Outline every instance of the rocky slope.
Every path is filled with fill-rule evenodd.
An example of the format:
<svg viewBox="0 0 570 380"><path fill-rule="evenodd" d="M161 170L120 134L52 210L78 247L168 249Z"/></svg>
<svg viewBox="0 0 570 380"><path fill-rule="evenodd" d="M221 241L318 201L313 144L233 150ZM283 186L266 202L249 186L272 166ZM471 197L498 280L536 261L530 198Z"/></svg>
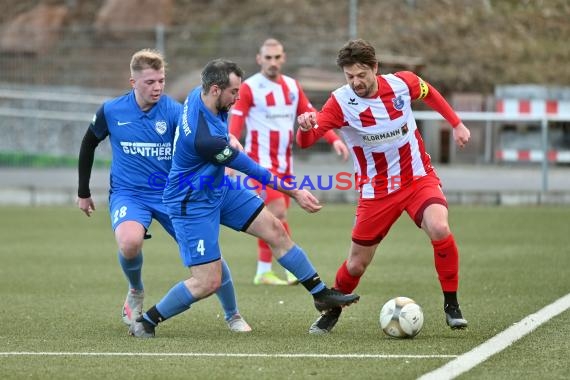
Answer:
<svg viewBox="0 0 570 380"><path fill-rule="evenodd" d="M5 50L0 55L5 70L0 74L0 82L10 81L51 82L61 80L71 84L112 87L124 84L124 70L113 70L97 76L94 71L126 63L133 50L154 42L154 32L141 29L137 22L149 13L166 15L166 51L174 76L181 77L197 70L209 59L222 55L238 60L249 72L257 70L253 59L258 43L269 35L283 39L289 54L289 72L295 72L302 67L313 67L333 70L336 51L348 38L348 0L184 0L146 1L120 0L121 4L132 3L128 20L117 12L105 25L107 34L99 28L102 9L114 0L2 0L7 4L0 16L0 28L6 28L15 18L39 5L66 6L69 10L52 47L46 51L26 55L17 65L5 60L17 54ZM424 63L418 67L423 75L445 92L456 91L491 93L496 84L531 83L570 86L570 50L567 45L570 34L570 3L566 0L359 0L358 35L374 43L381 61L388 62L397 57L412 57ZM54 65L51 69L64 71L67 75L37 75L38 65ZM113 25L139 28L135 33L111 34ZM148 34L148 40L139 40Z"/></svg>

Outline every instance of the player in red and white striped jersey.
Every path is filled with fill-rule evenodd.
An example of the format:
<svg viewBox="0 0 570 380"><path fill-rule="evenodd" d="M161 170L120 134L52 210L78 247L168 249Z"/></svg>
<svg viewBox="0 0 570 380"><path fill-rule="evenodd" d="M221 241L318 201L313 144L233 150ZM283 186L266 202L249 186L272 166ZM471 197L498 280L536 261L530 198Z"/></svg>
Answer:
<svg viewBox="0 0 570 380"><path fill-rule="evenodd" d="M350 41L338 52L337 63L344 73L347 84L334 91L319 113L308 112L298 117L300 127L297 133L297 143L303 148L309 147L324 133L337 129L341 131L352 155L360 193L348 259L338 269L334 288L346 293L352 293L370 263L379 244L386 236L392 226L404 211L413 219L417 226L425 231L432 243L436 270L444 296L444 308L447 324L454 329L467 327L467 321L463 318L457 298L459 262L458 249L448 223L447 201L441 190L440 181L433 167L412 113L411 101L420 99L443 116L452 127L455 142L462 148L468 141L471 134L448 103L435 88L415 74L409 71L377 76L378 66L375 50L368 42L361 39ZM334 327L341 313L341 308L326 311L311 327L308 332L318 334L327 333Z"/></svg>
<svg viewBox="0 0 570 380"><path fill-rule="evenodd" d="M245 151L254 160L280 178L293 175L292 148L296 117L305 112L316 111L309 101L298 82L294 79L281 73L281 69L286 60L286 55L282 45L277 39L268 39L262 44L256 58L260 71L243 82L240 91L240 98L232 108L229 131L239 139L246 125ZM257 272L254 280L254 284L283 285L297 283L296 279L287 273L288 281L282 280L272 272L272 255L269 246L263 241L259 239ZM258 191L268 208L283 224L287 231L290 231L287 221L287 210L291 201L285 194L268 188ZM323 136L343 158L348 160L348 149L333 130Z"/></svg>

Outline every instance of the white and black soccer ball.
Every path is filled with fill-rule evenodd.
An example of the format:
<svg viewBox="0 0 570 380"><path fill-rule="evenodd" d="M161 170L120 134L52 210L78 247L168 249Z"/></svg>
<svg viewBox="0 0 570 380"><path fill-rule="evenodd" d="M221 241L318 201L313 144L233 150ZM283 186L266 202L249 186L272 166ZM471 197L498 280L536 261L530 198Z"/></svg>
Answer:
<svg viewBox="0 0 570 380"><path fill-rule="evenodd" d="M407 297L400 296L389 300L381 308L379 321L381 329L390 337L399 338L412 338L420 332L423 326L424 320L424 315L421 306L412 299Z"/></svg>

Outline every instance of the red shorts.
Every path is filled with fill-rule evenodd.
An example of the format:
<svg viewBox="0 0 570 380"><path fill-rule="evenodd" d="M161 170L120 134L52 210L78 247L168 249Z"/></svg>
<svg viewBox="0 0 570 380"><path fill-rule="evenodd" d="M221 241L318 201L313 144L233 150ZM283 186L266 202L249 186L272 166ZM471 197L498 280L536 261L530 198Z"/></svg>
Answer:
<svg viewBox="0 0 570 380"><path fill-rule="evenodd" d="M447 201L441 189L439 178L433 172L411 183L411 185L381 198L375 199L364 199L360 198L358 204L356 211L355 223L352 233L352 241L363 246L371 246L379 243L387 234L392 226L405 210L419 228L421 225L424 211L430 204L440 204L447 207Z"/></svg>
<svg viewBox="0 0 570 380"><path fill-rule="evenodd" d="M290 197L281 192L278 191L268 186L264 186L259 182L251 178L249 179L251 187L255 186L255 190L260 197L266 205L274 201L279 199L283 199L287 208L289 208L290 204Z"/></svg>

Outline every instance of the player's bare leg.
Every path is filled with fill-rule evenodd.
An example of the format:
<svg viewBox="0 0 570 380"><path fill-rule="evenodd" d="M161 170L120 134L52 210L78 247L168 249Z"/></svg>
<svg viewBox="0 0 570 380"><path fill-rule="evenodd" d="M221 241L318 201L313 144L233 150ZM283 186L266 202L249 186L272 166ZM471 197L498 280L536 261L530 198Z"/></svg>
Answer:
<svg viewBox="0 0 570 380"><path fill-rule="evenodd" d="M256 275L253 281L255 285L284 285L295 284L299 282L290 272L286 271L287 277L287 281L280 279L272 269L272 264L273 256L270 246L263 240L258 238L258 258ZM276 198L266 200L266 207L283 225L289 236L290 234L289 227L286 219L287 213L287 202L284 194Z"/></svg>
<svg viewBox="0 0 570 380"><path fill-rule="evenodd" d="M347 306L359 300L359 296L354 294L344 294L335 290L327 288L321 280L309 259L303 250L292 241L279 220L270 212L264 208L258 215L248 228L246 232L254 236L261 238L267 242L271 248L274 255L282 266L294 274L299 279L301 284L313 295L315 306L319 311L329 310L335 307Z"/></svg>

